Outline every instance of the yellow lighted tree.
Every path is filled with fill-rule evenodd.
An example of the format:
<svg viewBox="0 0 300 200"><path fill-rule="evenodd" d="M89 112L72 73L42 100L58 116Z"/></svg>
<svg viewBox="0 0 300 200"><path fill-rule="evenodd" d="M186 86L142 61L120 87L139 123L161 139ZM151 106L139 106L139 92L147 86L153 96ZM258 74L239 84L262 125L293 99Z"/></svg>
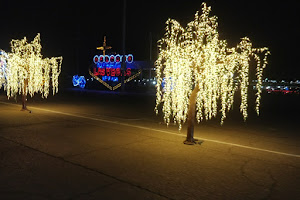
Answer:
<svg viewBox="0 0 300 200"><path fill-rule="evenodd" d="M187 137L184 144L194 144L195 140L193 136L194 130L194 122L196 118L198 123L204 119L208 120L217 115L219 110L221 114L221 125L226 117L226 112L232 108L235 93L239 88L241 92L241 99L240 110L245 121L247 117L247 93L249 82L249 69L250 59L253 58L256 62L257 89L256 110L258 115L261 95L262 73L267 64L267 55L270 53L267 47L261 48L253 48L250 39L246 37L242 38L240 43L236 47L228 48L226 40L219 39L219 34L217 30L218 24L216 16L210 16L211 8L204 3L202 5L202 13L197 12L193 21L187 24L187 28L183 28L176 20L168 19L166 23L166 32L163 38L158 41L159 55L156 64L157 77L156 113L158 113L161 103L164 120L168 125L172 120L175 124L179 124L179 130L186 119L188 124Z"/></svg>
<svg viewBox="0 0 300 200"><path fill-rule="evenodd" d="M41 93L42 97L48 98L49 93L49 89L51 85L52 87L53 95L58 92L58 78L61 71L62 57L42 58L41 51L42 47L40 41L40 34L37 35L32 42L28 43L26 37L20 40L12 40L10 44L11 44L11 53L8 53L7 65L6 84L7 96L9 98L18 94L22 95L22 110L28 110L26 106L27 97L28 93L31 97L36 93Z"/></svg>

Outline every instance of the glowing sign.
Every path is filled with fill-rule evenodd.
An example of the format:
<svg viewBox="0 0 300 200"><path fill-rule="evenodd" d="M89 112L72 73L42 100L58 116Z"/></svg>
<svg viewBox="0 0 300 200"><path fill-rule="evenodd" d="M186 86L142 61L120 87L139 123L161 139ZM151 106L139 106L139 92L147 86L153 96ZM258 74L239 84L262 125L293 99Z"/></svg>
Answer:
<svg viewBox="0 0 300 200"><path fill-rule="evenodd" d="M119 77L123 76L125 77L129 77L132 75L132 71L130 66L128 66L129 65L134 62L133 61L133 56L134 55L130 54L123 56L118 54L116 55L96 55L93 57L93 61L95 65L92 68L93 77L94 76L96 76L105 82L118 82L120 81ZM123 60L127 63L127 69L126 67L126 69L122 71L121 68L121 64Z"/></svg>
<svg viewBox="0 0 300 200"><path fill-rule="evenodd" d="M89 73L94 79L98 81L110 90L114 90L120 87L121 85L126 83L137 77L141 72L133 61L133 54L123 55L105 55L106 50L113 48L106 45L106 37L104 36L103 46L96 48L99 50L103 51L103 55L95 55L93 58L93 65L89 69ZM123 62L126 63L125 66L120 67Z"/></svg>

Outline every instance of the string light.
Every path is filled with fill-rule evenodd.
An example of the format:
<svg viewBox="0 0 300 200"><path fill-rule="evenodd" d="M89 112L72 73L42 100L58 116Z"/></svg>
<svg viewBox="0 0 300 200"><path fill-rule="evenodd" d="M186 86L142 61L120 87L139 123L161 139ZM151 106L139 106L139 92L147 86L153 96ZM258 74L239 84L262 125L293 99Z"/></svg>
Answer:
<svg viewBox="0 0 300 200"><path fill-rule="evenodd" d="M159 55L155 63L156 67L156 78L157 82L156 103L155 111L158 113L161 104L165 123L168 124L172 121L180 127L187 119L189 104L189 98L194 88L199 89L196 101L196 116L198 123L204 119L208 120L216 116L219 110L221 114L221 124L223 124L226 114L233 106L234 95L238 88L241 92L241 99L240 110L245 121L248 115L247 110L248 106L247 101L248 97L249 73L250 58L254 58L256 62L257 89L256 98L256 111L259 115L263 69L267 66L267 57L270 53L268 48L253 48L250 39L246 37L242 38L240 43L236 47L228 48L226 40L219 39L219 34L217 30L218 24L216 16L210 16L211 8L204 3L202 5L202 13L196 12L194 20L189 23L185 29L176 20L168 19L166 23L166 32L163 38L158 41Z"/></svg>
<svg viewBox="0 0 300 200"><path fill-rule="evenodd" d="M41 93L42 97L48 98L50 85L52 86L53 95L58 92L58 78L61 71L62 57L42 58L41 51L42 47L40 41L40 36L39 32L32 42L28 43L26 37L20 40L12 40L10 44L11 44L11 53L8 53L7 68L8 68L6 89L8 98L9 98L18 94L22 94L25 95L30 94L31 98L35 93Z"/></svg>

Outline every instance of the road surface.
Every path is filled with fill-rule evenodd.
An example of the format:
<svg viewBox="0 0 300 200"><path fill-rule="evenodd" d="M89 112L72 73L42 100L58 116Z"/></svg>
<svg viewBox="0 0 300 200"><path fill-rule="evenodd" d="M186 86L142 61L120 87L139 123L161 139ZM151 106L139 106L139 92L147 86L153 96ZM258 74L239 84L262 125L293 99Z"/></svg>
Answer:
<svg viewBox="0 0 300 200"><path fill-rule="evenodd" d="M180 132L176 125L167 126L163 124L161 115L155 116L153 109L155 97L151 94L90 93L75 91L69 91L46 100L36 97L29 100L28 105L32 112L20 112L21 104L12 100L7 100L3 94L0 97L0 199L192 199L300 199L300 142L298 117L279 117L293 112L292 105L279 113L271 112L276 103L262 104L262 110L267 113L260 117L252 116L245 124L235 111L221 128L218 119L203 123L196 126L195 136L205 141L200 145L188 146L183 144L186 127ZM276 97L278 101L283 97Z"/></svg>

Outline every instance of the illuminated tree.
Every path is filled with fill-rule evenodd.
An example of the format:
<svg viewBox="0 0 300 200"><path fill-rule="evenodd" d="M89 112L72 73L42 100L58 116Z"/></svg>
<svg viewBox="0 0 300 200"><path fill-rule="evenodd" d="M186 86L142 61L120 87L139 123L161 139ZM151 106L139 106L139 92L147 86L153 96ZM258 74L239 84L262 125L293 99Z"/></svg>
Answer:
<svg viewBox="0 0 300 200"><path fill-rule="evenodd" d="M4 86L5 89L6 87L6 74L7 70L6 65L7 67L7 62L8 56L6 52L0 49L0 89Z"/></svg>
<svg viewBox="0 0 300 200"><path fill-rule="evenodd" d="M20 40L12 40L10 44L11 44L11 53L8 53L7 65L6 84L7 96L9 98L18 94L22 95L22 110L28 110L26 106L27 94L28 94L32 97L36 93L41 93L43 98L47 98L49 94L49 90L50 86L52 87L53 95L58 92L58 78L61 71L62 57L42 58L41 51L42 47L40 43L40 34L37 35L32 42L28 43L26 37Z"/></svg>
<svg viewBox="0 0 300 200"><path fill-rule="evenodd" d="M221 114L221 124L223 124L227 112L232 108L235 93L239 88L241 92L241 99L240 110L245 121L247 117L247 93L249 82L249 71L250 59L253 58L256 63L257 76L256 111L258 115L261 95L262 73L267 64L268 48L253 48L250 39L246 37L242 38L240 43L236 47L228 48L226 40L220 40L218 31L217 30L218 24L216 16L210 16L211 8L204 3L202 5L202 13L196 12L194 20L187 24L187 28L183 28L176 20L168 19L166 23L166 32L163 38L158 41L159 55L156 61L157 81L156 108L155 109L157 114L161 104L165 122L167 125L172 121L181 128L182 124L187 120L188 124L187 136L185 144L194 144L195 140L193 137L195 117L198 123L204 119L208 120L216 116L219 110Z"/></svg>

